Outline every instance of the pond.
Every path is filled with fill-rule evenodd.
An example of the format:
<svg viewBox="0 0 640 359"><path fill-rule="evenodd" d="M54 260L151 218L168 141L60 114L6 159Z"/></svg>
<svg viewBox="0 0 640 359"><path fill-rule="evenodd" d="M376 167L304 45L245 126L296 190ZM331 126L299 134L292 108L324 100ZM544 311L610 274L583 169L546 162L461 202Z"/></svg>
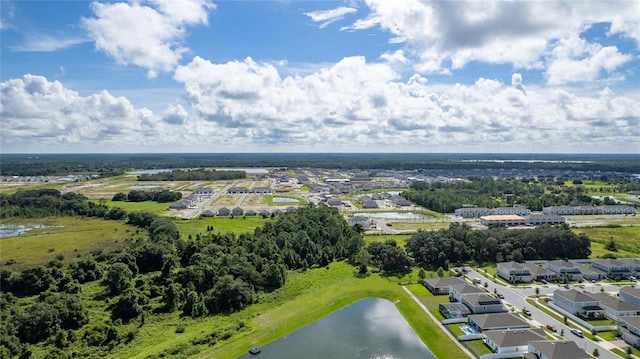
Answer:
<svg viewBox="0 0 640 359"><path fill-rule="evenodd" d="M256 355L247 354L241 359L296 359L300 358L313 359L347 358L352 359L413 359L436 359L433 355L402 316L393 303L387 300L374 298L370 298L361 300L338 311L276 341L263 347L261 353Z"/></svg>
<svg viewBox="0 0 640 359"><path fill-rule="evenodd" d="M409 220L420 220L433 218L434 217L418 213L406 212L362 212L360 213L354 213L353 216L360 216L379 219Z"/></svg>
<svg viewBox="0 0 640 359"><path fill-rule="evenodd" d="M17 236L22 234L32 229L37 228L45 228L46 226L39 224L21 225L23 224L0 224L0 238L5 237Z"/></svg>
<svg viewBox="0 0 640 359"><path fill-rule="evenodd" d="M284 197L273 197L272 200L275 203L298 203L299 201L297 199Z"/></svg>

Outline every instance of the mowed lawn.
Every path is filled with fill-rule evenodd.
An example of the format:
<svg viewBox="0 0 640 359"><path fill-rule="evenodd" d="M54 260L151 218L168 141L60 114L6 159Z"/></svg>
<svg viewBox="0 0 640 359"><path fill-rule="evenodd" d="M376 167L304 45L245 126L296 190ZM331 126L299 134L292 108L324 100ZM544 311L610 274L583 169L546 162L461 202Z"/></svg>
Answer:
<svg viewBox="0 0 640 359"><path fill-rule="evenodd" d="M0 238L0 242L2 267L15 271L19 271L34 265L43 265L58 257L63 257L63 263L67 264L95 250L101 250L108 252L127 246L130 240L148 235L135 228L120 221L112 221L90 218L68 217L58 217L54 218L28 219L4 221L5 224L41 225L45 228L35 228L17 236Z"/></svg>

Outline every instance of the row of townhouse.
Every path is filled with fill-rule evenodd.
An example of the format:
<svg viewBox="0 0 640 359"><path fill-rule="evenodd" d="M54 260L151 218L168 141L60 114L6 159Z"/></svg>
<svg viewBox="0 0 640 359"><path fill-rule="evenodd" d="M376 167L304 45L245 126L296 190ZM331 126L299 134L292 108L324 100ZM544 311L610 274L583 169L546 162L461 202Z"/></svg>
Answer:
<svg viewBox="0 0 640 359"><path fill-rule="evenodd" d="M455 215L459 217L468 218L478 218L483 216L496 215L517 215L521 216L528 215L532 212L525 207L521 206L514 206L512 207L499 207L490 209L485 207L476 207L460 208L455 210Z"/></svg>
<svg viewBox="0 0 640 359"><path fill-rule="evenodd" d="M227 190L227 194L233 195L246 194L260 194L264 195L268 194L272 194L272 189L268 187L257 187L249 189L248 188L240 187L232 187Z"/></svg>
<svg viewBox="0 0 640 359"><path fill-rule="evenodd" d="M250 216L255 216L260 215L264 217L270 216L272 214L278 215L284 212L284 211L280 209L276 209L271 211L264 209L258 211L251 209L245 210L240 207L234 207L232 210L226 207L222 207L216 211L209 209L204 211L199 215L202 217L226 216L243 216L241 215ZM291 206L286 208L285 212L291 212L296 210L296 207Z"/></svg>
<svg viewBox="0 0 640 359"><path fill-rule="evenodd" d="M631 276L636 276L640 275L640 260L636 258L621 258L619 259L596 259L592 260L592 267L607 273L608 278L617 279L628 278Z"/></svg>
<svg viewBox="0 0 640 359"><path fill-rule="evenodd" d="M596 318L607 317L619 323L618 330L623 340L627 343L636 347L640 346L640 289L633 287L624 287L620 289L617 298L604 293L587 293L578 291L574 289L564 291L558 290L554 292L553 299L553 303L558 307L572 314L585 318Z"/></svg>
<svg viewBox="0 0 640 359"><path fill-rule="evenodd" d="M635 214L636 210L633 206L625 205L605 205L601 206L552 206L543 208L543 214L569 215L589 215L612 214Z"/></svg>
<svg viewBox="0 0 640 359"><path fill-rule="evenodd" d="M590 266L579 263L572 263L565 260L554 260L552 261L544 261L539 264L535 263L502 262L497 264L497 274L502 278L513 283L528 283L534 281L552 281L564 276L571 281L590 280L601 280L607 278L608 273L594 266Z"/></svg>
<svg viewBox="0 0 640 359"><path fill-rule="evenodd" d="M480 216L480 223L487 226L498 224L506 226L521 226L525 225L529 226L546 225L544 224L553 225L560 224L565 222L565 218L557 215L543 214L531 214L526 216L514 215L496 215Z"/></svg>
<svg viewBox="0 0 640 359"><path fill-rule="evenodd" d="M529 323L513 313L493 313L487 314L468 315L467 320L468 327L476 333L483 333L485 344L495 353L500 354L505 357L512 353L513 357L522 357L530 359L588 359L592 357L579 347L574 341L556 340L546 340L547 336L543 329L537 328L531 328Z"/></svg>

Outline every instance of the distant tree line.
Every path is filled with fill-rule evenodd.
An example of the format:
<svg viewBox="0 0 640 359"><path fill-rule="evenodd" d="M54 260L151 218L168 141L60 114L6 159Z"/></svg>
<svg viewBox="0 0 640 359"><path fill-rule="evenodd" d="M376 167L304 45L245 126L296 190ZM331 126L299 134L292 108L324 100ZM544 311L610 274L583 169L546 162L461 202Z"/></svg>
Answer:
<svg viewBox="0 0 640 359"><path fill-rule="evenodd" d="M175 181L200 180L205 181L228 180L241 179L246 177L246 171L228 170L222 170L218 171L211 169L201 169L183 170L178 170L167 172L161 172L153 174L142 174L138 176L138 181Z"/></svg>
<svg viewBox="0 0 640 359"><path fill-rule="evenodd" d="M553 226L542 226L531 229L507 229L498 226L492 227L487 230L473 230L466 224L452 223L447 230L433 231L420 231L412 236L405 244L405 248L417 264L425 268L436 269L440 267L447 268L451 266L473 261L481 263L493 263L507 261L544 260L579 258L588 258L591 254L589 238L585 234L575 235L567 225Z"/></svg>
<svg viewBox="0 0 640 359"><path fill-rule="evenodd" d="M624 173L640 173L640 162L637 155L557 154L414 154L388 154L328 153L267 153L201 154L41 154L37 155L17 154L3 154L2 171L4 175L66 175L72 173L90 173L105 176L119 175L131 170L146 169L228 167L304 167L350 169L384 169L407 170L457 169L470 170L512 169L523 170L529 169L544 170L617 172ZM514 162L504 161L510 159L527 160ZM492 163L492 159L501 161ZM573 159L577 162L565 162Z"/></svg>
<svg viewBox="0 0 640 359"><path fill-rule="evenodd" d="M590 204L597 205L615 203L610 200L602 200L593 198L586 194L586 190L582 185L570 186L565 186L563 180L546 177L530 178L510 178L472 177L465 180L452 183L416 181L411 184L409 189L401 193L405 198L429 209L442 213L453 213L455 209L470 206L486 207L491 208L503 206L522 205L533 211L541 211L544 207L575 204ZM635 187L630 184L622 185L625 189Z"/></svg>
<svg viewBox="0 0 640 359"><path fill-rule="evenodd" d="M157 191L131 190L128 194L126 193L118 192L113 196L112 201L142 202L147 201L152 201L160 203L165 203L179 201L182 197L182 193L177 191L163 190Z"/></svg>
<svg viewBox="0 0 640 359"><path fill-rule="evenodd" d="M116 209L111 209L103 203L97 203L89 201L84 195L71 192L62 194L61 192L55 189L40 189L36 190L20 190L12 194L0 194L0 218L18 217L31 218L35 218L51 216L83 216L113 219L119 219L123 218L123 214Z"/></svg>

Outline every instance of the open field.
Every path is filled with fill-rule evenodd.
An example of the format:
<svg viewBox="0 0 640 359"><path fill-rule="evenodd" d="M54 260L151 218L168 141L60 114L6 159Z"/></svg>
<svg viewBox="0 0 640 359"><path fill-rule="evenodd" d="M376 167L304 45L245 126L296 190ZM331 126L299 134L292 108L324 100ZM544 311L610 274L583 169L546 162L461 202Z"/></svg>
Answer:
<svg viewBox="0 0 640 359"><path fill-rule="evenodd" d="M59 217L55 218L3 220L3 224L44 225L44 228L35 228L18 236L0 238L0 245L2 249L0 261L3 267L14 271L18 271L30 266L45 264L59 256L64 258L62 262L67 264L95 250L112 251L127 246L130 240L147 235L146 233L142 233L135 227L127 225L122 222L88 218ZM5 265L9 260L15 261L14 265Z"/></svg>
<svg viewBox="0 0 640 359"><path fill-rule="evenodd" d="M178 228L183 239L187 239L190 235L195 238L196 235L200 233L205 233L208 226L213 226L213 233L233 233L238 234L250 232L253 232L256 227L261 226L268 221L272 221L271 217L265 219L260 216L250 216L248 217L237 217L233 218L229 217L220 217L198 218L190 220L182 220L178 219L172 220Z"/></svg>
<svg viewBox="0 0 640 359"><path fill-rule="evenodd" d="M372 242L384 242L387 240L395 240L399 247L404 248L406 241L411 238L411 234L382 234L378 235L365 235L364 238L365 242L367 245Z"/></svg>
<svg viewBox="0 0 640 359"><path fill-rule="evenodd" d="M129 212L148 212L155 213L159 215L170 215L169 211L169 207L170 203L159 203L151 201L139 202L132 202L118 201L114 202L110 200L105 201L105 203L110 208L114 207L118 207L123 209Z"/></svg>
<svg viewBox="0 0 640 359"><path fill-rule="evenodd" d="M211 206L219 208L222 207L233 207L237 203L240 198L240 195L221 195L221 196L211 203Z"/></svg>
<svg viewBox="0 0 640 359"><path fill-rule="evenodd" d="M614 226L608 227L587 227L573 228L572 230L576 233L584 233L594 242L602 245L602 250L604 250L604 245L606 244L613 238L619 250L618 252L610 252L613 254L619 256L627 256L626 254L631 254L631 256L640 256L640 223L635 224L639 226L626 226L618 227ZM599 247L592 244L592 252L594 248L600 250ZM634 217L636 221L640 220L638 217Z"/></svg>
<svg viewBox="0 0 640 359"><path fill-rule="evenodd" d="M411 230L416 231L420 229L425 230L436 230L449 228L450 222L419 222L421 223L413 222L396 222L391 222L394 229L403 231L406 230Z"/></svg>

